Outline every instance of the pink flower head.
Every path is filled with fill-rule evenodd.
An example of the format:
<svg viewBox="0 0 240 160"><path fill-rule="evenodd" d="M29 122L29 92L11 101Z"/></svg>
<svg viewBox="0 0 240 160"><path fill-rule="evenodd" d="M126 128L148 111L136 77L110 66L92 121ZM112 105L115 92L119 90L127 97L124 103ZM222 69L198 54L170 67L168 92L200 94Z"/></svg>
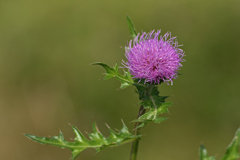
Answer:
<svg viewBox="0 0 240 160"><path fill-rule="evenodd" d="M126 54L125 55L128 61L124 63L125 67L129 69L130 72L133 76L133 78L142 80L143 78L145 82L147 82L158 84L162 81L171 81L171 85L173 79L177 78L179 68L182 66L180 62L183 62L184 51L177 47L179 47L176 37L171 37L171 33L167 33L163 36L159 36L161 31L159 30L156 32L153 31L149 33L144 32L140 35L139 33L134 39L129 42L127 47L125 47Z"/></svg>

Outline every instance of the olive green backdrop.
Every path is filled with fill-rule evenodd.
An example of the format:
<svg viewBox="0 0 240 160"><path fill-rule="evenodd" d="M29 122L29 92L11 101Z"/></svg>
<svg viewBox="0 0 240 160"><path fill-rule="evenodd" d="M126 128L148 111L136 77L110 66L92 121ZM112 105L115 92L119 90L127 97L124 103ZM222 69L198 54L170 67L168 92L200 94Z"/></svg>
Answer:
<svg viewBox="0 0 240 160"><path fill-rule="evenodd" d="M130 16L139 32L144 31L148 32L154 29L162 29L163 34L168 31L178 38L179 44L183 44L186 55L181 72L185 73L174 81L174 86L164 84L160 86L161 95L172 95L167 101L176 102L170 109L171 114L167 115L170 119L159 125L153 124L148 125L142 132L143 136L140 144L138 160L198 160L198 148L201 143L207 147L210 155L216 155L219 159L224 153L236 130L240 125L240 34L240 0L204 0L200 1L190 0L123 0L119 1L93 0L2 0L0 4L0 135L0 159L17 160L66 160L70 158L70 151L51 146L43 146L24 137L23 132L40 136L57 135L60 129L68 140L75 137L68 123L76 125L81 131L91 132L92 121L96 121L104 135L109 136L104 122L115 128L120 128L122 118L126 123L128 127L132 128L134 124L128 123L136 117L138 110L138 97L134 92L134 87L123 90L117 90L120 84L117 80L101 81L104 71L100 66L91 66L91 62L104 62L111 66L124 60L124 47L131 38L126 21L126 15ZM93 149L84 151L77 159L92 160L128 160L131 144L126 144L119 147L106 149L96 154Z"/></svg>

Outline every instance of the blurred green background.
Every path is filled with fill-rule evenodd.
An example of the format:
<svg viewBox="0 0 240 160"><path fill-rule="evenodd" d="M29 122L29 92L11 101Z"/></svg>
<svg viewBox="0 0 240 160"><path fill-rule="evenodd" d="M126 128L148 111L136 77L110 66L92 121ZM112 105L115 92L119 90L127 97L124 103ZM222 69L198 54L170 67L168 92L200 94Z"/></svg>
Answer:
<svg viewBox="0 0 240 160"><path fill-rule="evenodd" d="M124 53L124 47L131 38L126 21L127 14L131 17L137 30L149 32L153 29L162 29L162 33L169 31L178 38L179 44L183 44L186 55L181 72L185 74L174 80L174 86L164 84L160 86L161 95L172 95L167 101L176 102L170 109L169 120L159 125L149 124L142 132L144 136L140 144L138 160L194 160L198 159L198 148L201 143L205 145L210 155L214 155L220 158L231 140L236 130L240 125L240 55L239 51L240 43L240 0L204 0L200 1L190 0L145 0L131 1L123 0L119 1L93 0L33 0L1 0L0 5L0 123L1 127L0 134L1 139L0 152L0 159L17 160L52 160L57 159L66 160L70 158L70 151L51 146L43 146L24 137L23 133L35 134L39 136L58 135L60 129L68 140L75 137L68 123L76 125L81 131L91 132L92 121L97 121L99 128L106 137L108 134L105 122L114 128L121 128L121 118L125 121L128 127L132 128L134 124L128 123L136 117L138 110L138 97L133 87L122 90L117 90L120 84L117 80L101 81L104 71L100 66L90 66L92 62L104 62L111 66L125 58ZM129 158L131 144L126 144L122 146L107 149L95 154L95 150L86 150L76 159L99 160L125 160Z"/></svg>

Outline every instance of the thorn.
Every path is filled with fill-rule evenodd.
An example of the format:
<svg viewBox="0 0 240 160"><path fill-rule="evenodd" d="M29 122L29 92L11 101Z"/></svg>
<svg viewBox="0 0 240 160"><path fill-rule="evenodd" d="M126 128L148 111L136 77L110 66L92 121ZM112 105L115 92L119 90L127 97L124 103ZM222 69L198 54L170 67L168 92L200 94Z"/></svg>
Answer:
<svg viewBox="0 0 240 160"><path fill-rule="evenodd" d="M122 118L121 120L123 124L124 126L125 124L123 120Z"/></svg>
<svg viewBox="0 0 240 160"><path fill-rule="evenodd" d="M106 122L105 125L106 125L109 130L110 128L110 127Z"/></svg>
<svg viewBox="0 0 240 160"><path fill-rule="evenodd" d="M134 129L131 130L134 131L138 128L134 128Z"/></svg>
<svg viewBox="0 0 240 160"><path fill-rule="evenodd" d="M69 122L68 125L72 126L71 122L70 124Z"/></svg>
<svg viewBox="0 0 240 160"><path fill-rule="evenodd" d="M137 126L133 129L131 130L134 131L138 129L137 127L139 126Z"/></svg>
<svg viewBox="0 0 240 160"><path fill-rule="evenodd" d="M96 123L95 122L95 127L98 133L100 133L100 131Z"/></svg>

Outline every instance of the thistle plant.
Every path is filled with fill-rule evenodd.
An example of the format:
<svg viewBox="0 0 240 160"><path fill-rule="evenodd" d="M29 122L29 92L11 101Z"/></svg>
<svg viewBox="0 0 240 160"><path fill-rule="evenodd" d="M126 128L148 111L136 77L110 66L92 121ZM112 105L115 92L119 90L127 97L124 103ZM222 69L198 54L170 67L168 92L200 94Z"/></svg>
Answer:
<svg viewBox="0 0 240 160"><path fill-rule="evenodd" d="M93 124L93 132L88 134L88 138L83 135L75 126L71 126L76 136L73 141L66 141L61 131L58 136L46 137L39 137L34 135L26 134L24 135L32 140L43 144L47 144L70 149L72 152L72 160L74 160L84 149L93 148L98 152L106 148L121 145L128 142L132 142L132 145L130 155L130 160L137 160L138 147L141 136L143 138L140 132L148 123L160 123L168 119L162 116L163 113L169 113L168 109L173 103L165 101L168 96L159 96L158 86L162 83L165 83L173 85L173 80L178 78L180 67L182 67L181 63L185 61L184 58L185 54L178 44L176 37L172 37L170 31L161 36L161 30L156 31L137 33L130 18L127 16L127 20L132 38L127 44L125 48L125 52L126 60L122 62L124 74L123 75L119 73L119 65L117 64L111 68L106 64L99 62L93 63L93 65L98 65L103 67L106 71L104 78L106 80L112 78L116 78L121 82L120 89L123 89L131 86L135 87L136 92L139 96L140 103L137 118L132 121L135 125L131 132L122 120L123 127L118 131L114 131L107 125L110 134L107 138L102 135L95 122ZM240 128L238 129L224 156L221 160L235 160L239 159ZM199 151L200 160L215 160L215 157L209 157L205 148L202 144Z"/></svg>

